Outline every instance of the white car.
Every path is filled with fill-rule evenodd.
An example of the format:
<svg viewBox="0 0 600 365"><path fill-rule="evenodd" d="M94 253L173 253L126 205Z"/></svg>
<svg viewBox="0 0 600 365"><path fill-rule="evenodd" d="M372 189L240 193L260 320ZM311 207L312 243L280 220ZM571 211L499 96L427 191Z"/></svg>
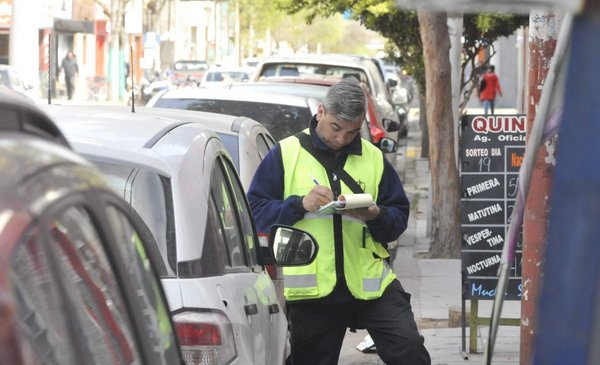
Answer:
<svg viewBox="0 0 600 365"><path fill-rule="evenodd" d="M143 113L130 113L126 107L78 107L53 105L46 108L75 150L94 163L105 173L111 186L132 205L153 232L159 246L165 269L160 276L178 332L183 357L188 364L198 364L204 358L216 364L283 364L285 360L287 323L271 280L260 264L257 253L259 244L245 195L229 153L217 135L198 123Z"/></svg>
<svg viewBox="0 0 600 365"><path fill-rule="evenodd" d="M276 142L270 133L263 125L252 119L244 117L233 117L221 114L162 108L137 108L136 112L142 114L172 118L187 122L200 123L208 129L215 132L221 140L230 154L245 190L249 188L252 179L259 164Z"/></svg>

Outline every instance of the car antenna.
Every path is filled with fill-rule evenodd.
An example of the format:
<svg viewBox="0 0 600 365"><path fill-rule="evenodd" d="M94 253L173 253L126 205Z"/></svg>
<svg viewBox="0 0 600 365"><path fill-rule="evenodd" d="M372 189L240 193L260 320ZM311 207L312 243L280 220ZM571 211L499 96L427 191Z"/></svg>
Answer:
<svg viewBox="0 0 600 365"><path fill-rule="evenodd" d="M130 60L129 64L131 85L131 112L135 114L135 94L134 89L135 91L134 83L134 79L133 77L134 73L133 52L133 47L134 46L130 45Z"/></svg>

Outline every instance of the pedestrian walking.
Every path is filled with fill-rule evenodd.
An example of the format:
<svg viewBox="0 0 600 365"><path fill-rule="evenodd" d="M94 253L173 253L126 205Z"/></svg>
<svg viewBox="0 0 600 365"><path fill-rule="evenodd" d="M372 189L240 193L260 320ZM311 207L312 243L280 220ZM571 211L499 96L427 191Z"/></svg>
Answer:
<svg viewBox="0 0 600 365"><path fill-rule="evenodd" d="M495 66L491 65L488 68L487 72L483 74L480 83L479 88L480 92L479 96L481 101L483 102L484 110L484 114L488 116L488 111L494 116L494 109L495 105L496 93L502 97L502 92L501 90L498 76L495 73Z"/></svg>
<svg viewBox="0 0 600 365"><path fill-rule="evenodd" d="M258 232L268 233L271 225L276 223L294 226L309 232L317 239L319 250L316 259L309 265L284 268L284 281L291 335L291 355L287 362L296 365L337 365L343 341L347 328L364 328L371 335L380 358L387 364L431 364L430 356L418 331L410 303L410 294L406 293L386 260L389 256L384 243L395 241L408 226L409 202L397 173L378 148L360 137L359 133L366 114L366 96L356 79L347 78L332 86L306 130L282 140L267 155L257 169L248 192L248 196ZM375 204L366 208L354 209L326 215L318 215L313 213L320 207L344 194L370 192Z"/></svg>
<svg viewBox="0 0 600 365"><path fill-rule="evenodd" d="M79 74L78 64L75 56L72 51L68 51L66 56L63 59L61 63L61 68L64 72L65 82L67 89L67 95L69 100L71 100L74 94L75 90L75 83Z"/></svg>

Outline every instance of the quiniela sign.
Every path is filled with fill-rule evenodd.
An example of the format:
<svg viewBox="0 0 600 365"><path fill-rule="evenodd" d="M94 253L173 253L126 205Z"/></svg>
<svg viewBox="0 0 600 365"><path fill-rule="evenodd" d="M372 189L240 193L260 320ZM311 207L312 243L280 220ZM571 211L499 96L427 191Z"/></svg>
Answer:
<svg viewBox="0 0 600 365"><path fill-rule="evenodd" d="M462 246L461 250L463 281L466 291L466 299L494 299L497 282L497 274L503 247L507 236L508 226L517 192L519 169L522 163L525 150L526 115L503 115L495 116L467 115L462 119L460 156L461 164L461 224ZM506 299L520 300L521 295L521 277L522 235L520 235L514 262L511 271Z"/></svg>

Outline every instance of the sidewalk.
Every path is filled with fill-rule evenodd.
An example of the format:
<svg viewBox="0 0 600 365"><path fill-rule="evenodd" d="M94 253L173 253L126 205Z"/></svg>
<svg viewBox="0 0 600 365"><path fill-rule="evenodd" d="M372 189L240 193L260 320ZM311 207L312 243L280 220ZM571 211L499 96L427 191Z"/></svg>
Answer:
<svg viewBox="0 0 600 365"><path fill-rule="evenodd" d="M432 365L483 364L484 345L487 341L489 326L478 326L477 354L469 354L469 327L467 326L465 339L467 360L462 355L462 330L460 326L449 328L449 315L451 306L454 311L461 309L461 259L427 259L419 258L429 249L428 220L430 209L429 193L430 189L430 174L428 160L421 157L421 132L418 120L412 109L409 121L409 132L405 146L399 148L397 159L398 170L411 204L411 214L407 231L400 237L395 259L393 263L394 269L406 291L412 294L411 302L418 327L425 339L425 344L431 355ZM501 326L498 332L493 360L493 365L519 364L520 328L516 326ZM355 333L348 332L344 344L339 364L350 365L383 364L376 354L363 354L354 348L367 336L366 330ZM505 301L501 318L520 318L520 301ZM490 317L492 301L479 301L479 317ZM469 301L467 301L467 314L469 311Z"/></svg>

